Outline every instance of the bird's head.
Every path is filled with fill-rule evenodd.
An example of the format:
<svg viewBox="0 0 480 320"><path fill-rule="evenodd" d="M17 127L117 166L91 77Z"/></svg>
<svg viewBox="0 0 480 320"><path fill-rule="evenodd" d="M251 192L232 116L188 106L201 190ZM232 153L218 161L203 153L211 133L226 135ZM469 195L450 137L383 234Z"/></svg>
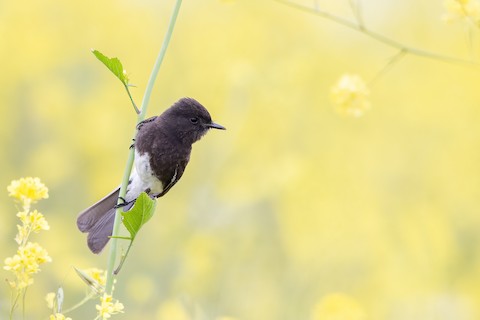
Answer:
<svg viewBox="0 0 480 320"><path fill-rule="evenodd" d="M161 115L161 116L166 124L167 122L172 131L173 129L183 142L192 144L200 139L210 128L225 130L225 127L213 122L209 113L206 108L193 98L182 98L174 104Z"/></svg>

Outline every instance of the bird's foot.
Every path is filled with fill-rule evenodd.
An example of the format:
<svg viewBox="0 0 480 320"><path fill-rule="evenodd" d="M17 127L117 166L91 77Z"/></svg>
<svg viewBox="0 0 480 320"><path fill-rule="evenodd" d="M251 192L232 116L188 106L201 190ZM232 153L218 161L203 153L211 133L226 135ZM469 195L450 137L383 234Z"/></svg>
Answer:
<svg viewBox="0 0 480 320"><path fill-rule="evenodd" d="M114 209L116 209L124 207L134 202L135 200L135 199L131 201L126 201L126 199L122 197L119 197L119 199L121 202L114 206Z"/></svg>

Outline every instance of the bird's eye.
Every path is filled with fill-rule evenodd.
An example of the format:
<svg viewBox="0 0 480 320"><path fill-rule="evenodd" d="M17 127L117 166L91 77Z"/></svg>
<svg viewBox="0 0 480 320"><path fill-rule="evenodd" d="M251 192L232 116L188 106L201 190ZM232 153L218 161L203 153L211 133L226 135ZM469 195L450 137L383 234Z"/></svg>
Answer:
<svg viewBox="0 0 480 320"><path fill-rule="evenodd" d="M197 117L193 117L191 118L190 119L191 123L196 124L197 124L199 120Z"/></svg>

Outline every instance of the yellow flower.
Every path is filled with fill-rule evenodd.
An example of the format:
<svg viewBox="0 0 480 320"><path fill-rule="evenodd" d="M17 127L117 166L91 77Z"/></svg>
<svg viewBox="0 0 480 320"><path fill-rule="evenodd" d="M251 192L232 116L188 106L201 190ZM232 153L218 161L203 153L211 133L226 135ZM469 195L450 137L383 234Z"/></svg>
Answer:
<svg viewBox="0 0 480 320"><path fill-rule="evenodd" d="M48 188L41 182L39 178L26 177L28 178L21 178L18 180L13 180L7 188L8 193L9 191L9 196L15 198L21 202L23 206L28 209L31 203L35 203L39 200L48 198Z"/></svg>
<svg viewBox="0 0 480 320"><path fill-rule="evenodd" d="M20 219L23 225L17 225L18 231L15 240L19 245L23 245L27 240L31 232L37 233L41 230L49 230L49 226L48 223L42 214L36 210L32 212L24 211L18 213L17 215Z"/></svg>
<svg viewBox="0 0 480 320"><path fill-rule="evenodd" d="M99 284L102 286L105 286L106 284L106 271L96 268L88 268L90 269L83 270L83 271Z"/></svg>
<svg viewBox="0 0 480 320"><path fill-rule="evenodd" d="M26 265L29 268L31 264L31 270L35 272L39 272L38 265L51 261L51 259L48 255L47 251L37 243L28 242L23 248L21 248L17 251L20 255L32 263ZM37 264L37 267L33 267L34 264Z"/></svg>
<svg viewBox="0 0 480 320"><path fill-rule="evenodd" d="M23 267L22 260L21 256L17 254L12 257L9 257L4 260L5 264L4 269L7 270L15 272L19 270Z"/></svg>
<svg viewBox="0 0 480 320"><path fill-rule="evenodd" d="M14 289L22 289L33 284L33 280L31 277L30 273L25 272L25 259L18 254L17 254L12 257L6 258L4 262L5 264L4 269L10 271L15 274L16 280L14 281L9 281L9 285Z"/></svg>
<svg viewBox="0 0 480 320"><path fill-rule="evenodd" d="M4 269L13 272L17 279L16 287L20 288L24 288L34 283L31 275L39 272L40 270L39 266L44 263L52 261L48 254L48 252L37 243L28 242L25 246L21 247L17 250L17 254L12 257L6 258L4 263L5 263Z"/></svg>
<svg viewBox="0 0 480 320"><path fill-rule="evenodd" d="M92 268L84 270L80 269L74 267L77 274L97 295L103 294L105 290L106 280L106 271L100 270L102 269ZM115 285L115 278L113 282Z"/></svg>
<svg viewBox="0 0 480 320"><path fill-rule="evenodd" d="M101 320L107 319L111 317L111 315L119 313L123 313L124 305L117 300L114 300L112 296L105 293L100 299L100 305L96 305L96 308L98 312L97 318L95 319L103 319Z"/></svg>
<svg viewBox="0 0 480 320"><path fill-rule="evenodd" d="M66 317L62 314L60 313L57 313L50 315L49 320L73 320L69 317Z"/></svg>
<svg viewBox="0 0 480 320"><path fill-rule="evenodd" d="M42 214L36 210L34 210L34 211L27 214L24 212L19 212L17 215L24 224L28 225L31 231L34 232L38 232L41 230L49 230L49 226L48 223Z"/></svg>
<svg viewBox="0 0 480 320"><path fill-rule="evenodd" d="M322 299L319 302L314 308L312 316L312 320L366 320L366 315L363 309L359 303L353 298L345 294L339 293L334 293L326 296Z"/></svg>
<svg viewBox="0 0 480 320"><path fill-rule="evenodd" d="M443 19L448 22L452 22L456 20L467 19L473 22L478 25L480 21L480 3L476 0L444 0L444 6L446 10L446 14L444 14Z"/></svg>
<svg viewBox="0 0 480 320"><path fill-rule="evenodd" d="M370 108L370 103L368 99L369 95L369 91L367 85L359 75L344 74L337 83L331 90L331 99L337 110L339 112L346 115L358 117L362 115L367 110Z"/></svg>
<svg viewBox="0 0 480 320"><path fill-rule="evenodd" d="M56 293L54 292L49 292L51 293L47 293L46 297L45 295L45 301L46 299L48 309L53 309L55 305Z"/></svg>

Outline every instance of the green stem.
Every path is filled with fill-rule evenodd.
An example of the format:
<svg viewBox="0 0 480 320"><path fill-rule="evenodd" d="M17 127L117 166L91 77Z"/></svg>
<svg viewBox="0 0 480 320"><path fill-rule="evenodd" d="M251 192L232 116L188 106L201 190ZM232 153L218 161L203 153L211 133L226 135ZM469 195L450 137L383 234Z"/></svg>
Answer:
<svg viewBox="0 0 480 320"><path fill-rule="evenodd" d="M136 105L134 101L130 91L129 88L128 84L123 83L125 84L124 85L128 95L137 115L140 114L140 111Z"/></svg>
<svg viewBox="0 0 480 320"><path fill-rule="evenodd" d="M143 98L141 112L138 118L137 123L141 122L145 117L147 109L146 106L148 105L153 87L155 81L160 68L162 63L172 35L176 20L181 6L182 0L176 0L176 1L170 20L166 34L163 43L156 61L154 66Z"/></svg>
<svg viewBox="0 0 480 320"><path fill-rule="evenodd" d="M11 307L10 311L10 315L9 319L11 320L13 319L13 315L18 302L18 300L21 294L18 289L17 291L16 289L16 293L15 298L13 298Z"/></svg>
<svg viewBox="0 0 480 320"><path fill-rule="evenodd" d="M114 274L115 275L117 275L120 271L125 261L132 246L134 239L135 238L132 238L126 252L122 256L119 264L117 268L115 269Z"/></svg>
<svg viewBox="0 0 480 320"><path fill-rule="evenodd" d="M387 63L374 77L369 83L368 86L370 87L374 85L378 79L382 76L399 61L408 53L404 50L402 49L394 55Z"/></svg>
<svg viewBox="0 0 480 320"><path fill-rule="evenodd" d="M361 6L360 1L356 0L349 0L349 4L359 27L360 29L364 29L364 24L360 6Z"/></svg>
<svg viewBox="0 0 480 320"><path fill-rule="evenodd" d="M386 45L403 51L406 53L451 63L456 63L472 65L477 63L471 61L457 58L443 55L432 52L426 51L412 47L406 45L383 35L375 32L366 28L361 24L354 23L348 20L325 11L318 8L312 8L291 2L287 0L274 0L276 1L290 7L322 17L349 28L360 32Z"/></svg>
<svg viewBox="0 0 480 320"><path fill-rule="evenodd" d="M27 286L23 291L22 300L22 319L25 319L25 305L27 288L28 288Z"/></svg>
<svg viewBox="0 0 480 320"><path fill-rule="evenodd" d="M176 0L176 2L171 16L167 31L165 36L158 56L149 79L142 102L141 111L138 115L137 119L137 123L141 122L145 117L153 86L163 60L171 38L182 1L183 0ZM108 261L106 287L106 293L111 295L113 290L114 270L117 254L117 239L114 237L118 236L121 223L121 207L116 212L112 236ZM125 196L134 159L134 150L132 147L129 152L127 161L120 190L119 197L125 198ZM121 200L117 203L120 204ZM136 129L134 135L135 137Z"/></svg>
<svg viewBox="0 0 480 320"><path fill-rule="evenodd" d="M98 295L94 292L92 291L87 295L79 302L73 306L62 312L63 314L67 314L81 306L96 296Z"/></svg>

